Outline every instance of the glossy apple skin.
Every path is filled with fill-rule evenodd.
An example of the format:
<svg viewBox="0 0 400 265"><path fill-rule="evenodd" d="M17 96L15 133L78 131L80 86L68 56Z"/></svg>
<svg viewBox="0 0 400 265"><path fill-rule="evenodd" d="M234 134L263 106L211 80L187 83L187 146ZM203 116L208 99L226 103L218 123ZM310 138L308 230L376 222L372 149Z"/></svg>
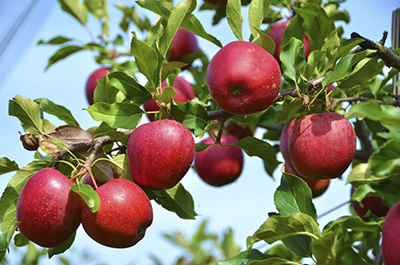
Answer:
<svg viewBox="0 0 400 265"><path fill-rule="evenodd" d="M103 185L96 190L100 199L100 206L97 212L92 213L87 205L83 206L82 217L82 224L85 231L92 239L101 244L109 247L120 248L125 248L133 246L144 237L146 229L152 224L153 216L153 210L149 199L143 190L132 181L124 179L113 179Z"/></svg>
<svg viewBox="0 0 400 265"><path fill-rule="evenodd" d="M350 122L341 115L337 113L330 112L326 113L310 114L296 121L292 128L289 138L289 153L290 159L296 171L303 177L312 179L319 178L336 178L343 174L352 161L356 150L356 134Z"/></svg>
<svg viewBox="0 0 400 265"><path fill-rule="evenodd" d="M287 20L282 22L275 23L271 28L267 35L273 39L275 43L276 47L274 54L274 56L279 63L280 65L281 63L280 58L279 58L281 50L281 48L282 38L286 30L286 28L290 21L290 19ZM305 58L307 59L310 53L310 45L308 37L305 34L303 38L303 43L305 47Z"/></svg>
<svg viewBox="0 0 400 265"><path fill-rule="evenodd" d="M227 134L233 135L235 137L239 140L249 136L253 136L254 134L253 130L249 126L241 125L232 121L226 121L224 127L225 129Z"/></svg>
<svg viewBox="0 0 400 265"><path fill-rule="evenodd" d="M400 227L399 223L400 219L400 202L398 202L391 207L386 216L383 224L382 231L382 245L381 243L382 254L385 265L396 265L400 264Z"/></svg>
<svg viewBox="0 0 400 265"><path fill-rule="evenodd" d="M194 99L195 96L194 89L191 83L188 82L185 78L178 76L177 76L174 81L173 87L176 93L176 94L173 99L177 102L186 102L190 100ZM151 99L150 101L146 102L143 106L145 111L159 111L160 109L155 100ZM156 115L152 113L148 113L147 116L150 121L154 121L155 116ZM167 81L163 81L161 87L163 90L167 85Z"/></svg>
<svg viewBox="0 0 400 265"><path fill-rule="evenodd" d="M286 173L287 172L296 176L300 176L300 175L295 169L290 159L289 152L289 137L291 130L297 119L292 119L284 128L282 131L280 138L280 150L282 155L285 162L285 168L287 167ZM290 172L287 171L289 170Z"/></svg>
<svg viewBox="0 0 400 265"><path fill-rule="evenodd" d="M49 248L59 245L72 236L81 223L81 214L83 201L79 195L70 189L71 182L68 178L58 171L52 168L45 168L32 175L26 183L21 191L17 204L17 211L16 215L20 232L27 238L40 246Z"/></svg>
<svg viewBox="0 0 400 265"><path fill-rule="evenodd" d="M86 97L89 104L92 105L94 102L93 98L95 89L97 85L97 80L101 79L101 78L109 72L111 71L111 68L105 67L101 67L103 68L100 68L91 73L86 83L85 90Z"/></svg>
<svg viewBox="0 0 400 265"><path fill-rule="evenodd" d="M203 151L195 153L194 168L201 179L210 185L218 187L229 184L235 181L241 174L244 162L243 153L241 149L235 146L230 146L212 145ZM225 145L234 143L238 141L234 136L227 134L223 134L221 138L221 144ZM210 138L206 138L200 142L207 144L212 144L215 142Z"/></svg>
<svg viewBox="0 0 400 265"><path fill-rule="evenodd" d="M221 108L233 114L240 115L247 115L259 112L268 108L274 101L279 92L281 84L281 73L279 65L275 58L262 48L253 43L242 41L236 41L228 44L218 51L212 59L207 69L206 78L208 87L212 97Z"/></svg>
<svg viewBox="0 0 400 265"><path fill-rule="evenodd" d="M170 51L171 59L173 61L178 61L182 59L184 57L189 54L194 53L199 51L198 41L197 40L196 35L191 32L186 30L183 28L179 28L177 32L173 38Z"/></svg>
<svg viewBox="0 0 400 265"><path fill-rule="evenodd" d="M165 119L144 124L135 129L131 135L128 142L127 151L128 162L131 174L134 182L141 186L156 190L161 189L168 189L173 187L182 179L189 169L192 163L195 152L195 145L193 136L187 128L177 121Z"/></svg>
<svg viewBox="0 0 400 265"><path fill-rule="evenodd" d="M374 215L378 217L382 217L386 215L389 210L389 207L385 206L381 197L379 196L371 195L373 196L368 196L364 198L361 202L361 203L354 201L352 201L352 205L354 209L358 216L364 220L366 222L370 221L368 220L369 219L364 217L366 213L370 210ZM355 191L353 187L351 189L351 197L352 197Z"/></svg>
<svg viewBox="0 0 400 265"><path fill-rule="evenodd" d="M304 181L305 181L311 190L312 194L312 198L316 198L319 197L325 193L328 188L330 184L330 179L310 179L304 178L300 176L293 173L289 168L285 162L284 168L286 173L298 176L299 177Z"/></svg>

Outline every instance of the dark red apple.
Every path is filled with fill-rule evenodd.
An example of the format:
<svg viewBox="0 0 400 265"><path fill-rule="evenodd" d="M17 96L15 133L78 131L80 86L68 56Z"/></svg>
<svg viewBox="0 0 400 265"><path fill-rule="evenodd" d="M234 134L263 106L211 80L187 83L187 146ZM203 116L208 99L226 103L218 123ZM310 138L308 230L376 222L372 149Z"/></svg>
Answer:
<svg viewBox="0 0 400 265"><path fill-rule="evenodd" d="M365 197L361 202L352 201L352 205L354 209L358 216L362 218L366 222L370 220L369 219L364 217L368 211L371 211L374 215L378 217L382 217L386 215L389 210L389 207L385 206L381 197L374 195L373 195ZM351 198L356 190L352 186L351 191Z"/></svg>
<svg viewBox="0 0 400 265"><path fill-rule="evenodd" d="M385 265L396 265L400 264L400 250L399 252L400 246L400 202L398 202L391 207L386 216L383 224L382 231L382 240L381 247L383 260Z"/></svg>
<svg viewBox="0 0 400 265"><path fill-rule="evenodd" d="M93 187L94 190L96 188L91 177L90 176L88 172L84 177L83 182L82 180L82 184L87 184ZM106 182L102 182L95 177L94 177L97 187L99 187L105 183Z"/></svg>
<svg viewBox="0 0 400 265"><path fill-rule="evenodd" d="M284 128L282 131L280 138L280 150L282 155L285 162L285 167L287 167L291 174L298 176L300 176L300 175L295 169L290 159L288 145L289 147L289 142L288 144L290 132L293 126L297 119L292 119ZM285 171L289 173L287 170Z"/></svg>
<svg viewBox="0 0 400 265"><path fill-rule="evenodd" d="M189 169L194 158L195 148L194 138L188 129L183 125L177 121L165 119L144 124L135 129L129 139L127 150L128 163L133 180L139 185L153 189L168 189L173 187L182 179Z"/></svg>
<svg viewBox="0 0 400 265"><path fill-rule="evenodd" d="M192 53L195 53L199 51L198 41L197 40L196 35L191 32L186 30L183 28L179 28L177 32L173 38L170 51L171 59L173 61L178 61L180 60L184 57Z"/></svg>
<svg viewBox="0 0 400 265"><path fill-rule="evenodd" d="M243 166L243 152L239 147L233 146L223 146L216 144L217 145L212 145L203 151L195 153L194 168L202 180L213 186L220 187L234 182L241 174ZM224 145L233 144L239 140L232 135L223 134L220 142ZM211 144L214 143L213 139L207 138L200 142L207 144Z"/></svg>
<svg viewBox="0 0 400 265"><path fill-rule="evenodd" d="M282 63L281 62L279 58L281 50L281 48L282 38L286 30L286 28L290 21L290 19L287 20L282 22L276 23L273 25L267 35L273 39L275 43L276 47L274 54L274 56L279 63L280 64ZM310 53L310 45L308 37L305 34L303 38L303 43L305 47L305 58L307 59Z"/></svg>
<svg viewBox="0 0 400 265"><path fill-rule="evenodd" d="M249 126L243 125L239 125L238 123L231 121L227 121L226 123L225 121L224 127L226 131L227 134L230 134L234 136L239 140L249 136L253 136L254 134L253 129Z"/></svg>
<svg viewBox="0 0 400 265"><path fill-rule="evenodd" d="M293 166L297 172L303 177L312 179L319 178L336 178L343 174L352 161L356 150L356 134L350 122L341 115L337 113L330 112L326 113L310 114L296 121L291 130L289 137L289 156Z"/></svg>
<svg viewBox="0 0 400 265"><path fill-rule="evenodd" d="M262 48L253 43L242 41L236 41L228 44L218 51L212 59L207 69L206 78L208 87L212 97L220 107L233 114L240 115L246 115L256 113L267 109L274 101L279 92L281 84L281 73L279 65L275 58Z"/></svg>
<svg viewBox="0 0 400 265"><path fill-rule="evenodd" d="M111 68L107 67L102 67L98 69L91 73L86 83L85 90L87 100L90 105L91 105L94 103L93 98L95 89L97 85L97 80L101 79L101 78L109 72L111 71Z"/></svg>
<svg viewBox="0 0 400 265"><path fill-rule="evenodd" d="M326 94L327 92L327 94L335 88L336 87L332 84L328 86L327 89Z"/></svg>
<svg viewBox="0 0 400 265"><path fill-rule="evenodd" d="M177 75L174 81L173 87L176 93L176 94L173 99L177 102L187 102L188 100L192 100L195 96L194 90L192 84L189 83L185 78L178 76ZM145 111L159 111L160 109L155 100L151 98L151 100L144 104L143 105ZM155 115L154 113L146 113L147 116L150 121L154 121ZM167 81L163 81L161 87L163 90L167 85Z"/></svg>
<svg viewBox="0 0 400 265"><path fill-rule="evenodd" d="M84 206L82 213L82 224L85 231L92 239L101 244L109 247L120 248L125 248L133 246L144 237L146 229L152 224L153 216L152 206L149 199L143 190L132 181L124 179L113 179L103 185L96 190L100 199L100 206L97 212L92 213L87 205Z"/></svg>
<svg viewBox="0 0 400 265"><path fill-rule="evenodd" d="M79 195L70 189L71 182L68 178L58 171L52 168L45 168L37 172L31 176L22 189L18 199L16 217L19 224L18 226L21 233L27 238L40 246L49 248L59 245L72 236L81 223L81 214L83 201Z"/></svg>
<svg viewBox="0 0 400 265"><path fill-rule="evenodd" d="M311 190L312 194L312 198L316 198L320 196L325 193L325 192L328 188L330 184L330 179L310 179L304 178L293 173L289 168L285 162L284 169L285 167L285 172L290 174L295 175L299 177L304 181L305 181Z"/></svg>

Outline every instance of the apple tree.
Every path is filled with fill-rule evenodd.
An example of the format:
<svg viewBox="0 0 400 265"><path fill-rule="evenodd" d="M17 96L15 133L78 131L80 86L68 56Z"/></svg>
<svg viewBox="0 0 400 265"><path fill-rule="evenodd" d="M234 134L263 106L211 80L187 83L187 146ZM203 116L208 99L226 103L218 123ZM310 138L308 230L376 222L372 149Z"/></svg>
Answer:
<svg viewBox="0 0 400 265"><path fill-rule="evenodd" d="M380 41L373 41L355 32L345 37L342 28L336 26L335 21L350 21L349 14L340 7L341 0L270 0L216 0L194 1L138 0L130 6L114 5L123 13L119 26L122 33L112 37L109 31L110 20L107 1L75 1L59 0L60 7L85 27L90 16L101 24L101 35L87 43L60 35L47 40L39 40L38 45L54 45L58 50L49 58L47 68L81 51L91 51L99 67L87 80L86 94L89 105L86 110L99 126L87 128L79 123L67 108L45 98L30 99L18 94L9 101L9 115L18 118L25 133L20 138L24 149L35 152L32 161L23 167L6 157L0 158L0 174L15 172L0 199L1 259L5 259L10 245L22 246L33 243L46 248L49 257L65 252L73 245L77 227L81 224L88 235L97 242L106 246L120 248L132 247L144 237L153 217L151 201L176 214L176 218L196 219L195 200L180 182L192 165L205 182L215 186L229 185L241 175L244 154L261 159L267 175L273 177L283 161L286 169L274 194L275 209L253 234L248 236L246 249L241 250L232 242L220 261L210 257L210 264L302 264L309 261L318 264L383 264L399 264L399 206L393 208L400 200L399 187L400 161L400 96L394 92L392 79L400 70L399 50L385 48L386 31ZM353 186L352 203L357 213L332 220L324 227L319 226L313 197L322 196L331 178L341 178L347 168L351 169L346 181ZM215 36L209 34L195 14L204 10L213 11L213 25L228 23L235 38L225 45ZM211 59L197 43L199 37L220 48ZM272 247L262 251L256 247L256 242L265 242ZM52 124L45 115L53 115L61 121L59 125ZM243 36L243 22L250 26L251 36ZM129 36L130 50L124 50L124 36ZM254 137L254 130L263 130L263 137ZM248 21L243 21L242 10L248 10ZM158 20L152 24L149 15L158 15ZM139 15L138 9L145 10L147 15ZM189 83L182 74L192 76ZM280 151L285 161L277 160ZM282 12L291 15L283 20ZM198 229L203 234L204 226Z"/></svg>

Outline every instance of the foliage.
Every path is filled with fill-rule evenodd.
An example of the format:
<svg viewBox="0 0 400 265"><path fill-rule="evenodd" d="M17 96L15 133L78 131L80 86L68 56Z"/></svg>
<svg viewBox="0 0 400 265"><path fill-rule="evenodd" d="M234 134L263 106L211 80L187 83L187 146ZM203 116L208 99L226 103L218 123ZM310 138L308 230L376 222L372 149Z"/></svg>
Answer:
<svg viewBox="0 0 400 265"><path fill-rule="evenodd" d="M86 109L93 119L99 122L99 127L83 130L67 108L43 98L32 100L19 95L9 101L9 115L18 118L27 137L21 139L25 146L41 147L32 162L22 167L6 157L0 158L0 174L15 172L0 200L1 235L0 240L0 259L6 260L7 249L13 247L12 240L20 240L15 213L18 196L24 184L32 174L45 167L55 167L64 174L71 177L82 176L89 166L103 181L109 170L123 178L131 179L125 153L128 137L141 121L144 112L140 107L154 97L162 103L161 112L185 125L197 138L221 128L213 120L230 120L266 130L263 139L248 137L236 143L247 155L259 157L263 161L267 174L271 176L281 162L276 159L279 148L277 132L293 118L317 112L336 111L354 123L361 146L354 159L351 172L347 179L356 189L353 199L360 202L366 195L377 194L382 197L386 205L391 206L400 200L398 190L400 171L400 121L399 98L391 93L391 77L400 71L394 67L387 75L384 70L385 64L374 49L354 49L365 40L358 38L345 39L342 35L342 28L335 28L335 20L349 21L349 14L340 8L341 1L299 0L292 1L228 0L227 5L214 5L204 2L198 3L194 0L185 0L174 5L171 1L139 0L131 6L115 5L123 13L119 25L123 33L133 29L129 50L123 50L123 35L110 36L107 1L75 1L59 0L60 7L85 27L90 15L101 23L102 35L88 43L60 35L46 41L41 39L37 44L57 46L57 51L49 58L47 68L80 51L92 51L97 64L113 66L113 70L99 81L94 96L94 104ZM324 228L320 229L310 190L304 181L290 174L283 174L274 198L277 212L271 213L259 229L247 238L247 248L240 253L232 238L231 229L226 233L222 242L217 241L217 236L206 232L206 222L202 223L191 239L179 233L164 235L167 239L187 250L191 258L190 262L182 257L177 264L296 264L301 264L305 258L319 264L372 264L379 252L379 242L383 218L375 218L366 223L356 216L344 216L330 222ZM283 81L281 92L274 105L261 113L240 117L226 115L211 98L206 85L206 71L210 58L201 50L179 62L170 61L169 49L177 30L182 27L219 47L223 46L218 38L206 32L200 21L193 13L198 5L200 12L211 9L214 13L212 24L222 23L225 16L237 40L253 40L272 54L275 49L274 43L266 34L271 24L281 19L280 9L288 9L293 15L283 39L280 59L282 63ZM193 219L197 216L192 195L179 183L173 189L154 191L144 189L151 199L183 219ZM159 96L161 83L165 80L171 82L180 71L186 71L192 75L197 99L183 103L172 101L174 93L167 89ZM209 239L224 253L217 257L200 245ZM312 51L306 61L303 55L303 34L309 37ZM88 201L94 202L98 199L90 188L76 189ZM66 251L73 243L73 237L68 244L63 244L57 249L47 249L49 257ZM147 16L139 14L138 9L161 16L153 26ZM56 126L43 117L48 114L56 117L65 124ZM242 23L249 23L252 36L243 36ZM255 245L259 241L272 246L262 253ZM241 13L243 5L249 8L248 21L244 21ZM29 244L26 257L35 251L31 243L25 242L16 246ZM139 72L148 80L144 85L134 75ZM92 144L101 143L100 154L97 149L89 150ZM327 87L334 82L337 87L326 95ZM81 150L77 150L77 143L90 143ZM196 151L206 149L206 145L196 144Z"/></svg>

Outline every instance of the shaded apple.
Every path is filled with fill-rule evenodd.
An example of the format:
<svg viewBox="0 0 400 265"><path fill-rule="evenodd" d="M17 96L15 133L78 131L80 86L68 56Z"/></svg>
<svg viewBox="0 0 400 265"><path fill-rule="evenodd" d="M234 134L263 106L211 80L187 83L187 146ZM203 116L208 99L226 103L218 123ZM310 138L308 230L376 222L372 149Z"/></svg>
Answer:
<svg viewBox="0 0 400 265"><path fill-rule="evenodd" d="M290 160L297 173L306 178L335 178L341 176L352 162L356 149L356 134L350 122L341 115L337 113L330 112L328 113L320 113L308 115L296 121L291 130L289 137L289 152Z"/></svg>
<svg viewBox="0 0 400 265"><path fill-rule="evenodd" d="M281 74L279 65L275 58L262 48L256 44L244 41L236 41L228 44L218 51L211 60L207 69L206 78L207 84L212 97L221 108L233 114L240 115L247 115L259 112L268 108L274 101L279 92L281 84Z"/></svg>
<svg viewBox="0 0 400 265"><path fill-rule="evenodd" d="M392 206L388 212L385 218L382 229L382 241L381 245L382 255L385 265L396 265L400 264L400 250L399 252L400 246L400 202L398 202Z"/></svg>
<svg viewBox="0 0 400 265"><path fill-rule="evenodd" d="M285 169L287 167L291 174L298 176L300 176L300 175L295 169L290 159L289 152L289 148L288 150L289 145L288 140L289 142L289 137L291 130L297 119L292 119L284 128L282 131L280 138L280 150L282 155L285 162ZM286 169L285 171L289 173Z"/></svg>
<svg viewBox="0 0 400 265"><path fill-rule="evenodd" d="M71 181L61 173L53 168L46 168L38 171L30 177L22 189L18 199L16 217L19 223L18 227L21 233L27 238L40 246L49 248L54 247L62 243L72 236L81 223L81 214L83 201L79 195L70 189Z"/></svg>
<svg viewBox="0 0 400 265"><path fill-rule="evenodd" d="M374 215L378 217L382 217L386 215L389 210L389 207L385 206L381 197L376 195L372 195L365 197L361 202L353 201L352 202L352 206L355 211L359 217L363 219L365 222L370 221L365 216L368 211L371 211ZM354 187L352 187L351 190L350 196L352 197L355 191Z"/></svg>
<svg viewBox="0 0 400 265"><path fill-rule="evenodd" d="M325 193L325 192L328 188L330 184L330 179L310 179L304 178L293 173L289 168L285 162L284 168L286 173L287 173L298 176L299 177L304 181L305 181L311 190L312 194L312 198L316 198L320 196Z"/></svg>
<svg viewBox="0 0 400 265"><path fill-rule="evenodd" d="M174 81L173 87L176 93L176 94L173 99L177 102L187 102L188 100L192 100L195 96L194 89L191 83L188 82L185 78L178 76L177 75ZM149 100L151 101L146 102L143 106L145 111L158 111L161 109L160 108L154 99ZM154 121L155 115L154 113L146 113L147 116L150 121ZM161 87L163 90L167 85L167 81L163 81Z"/></svg>
<svg viewBox="0 0 400 265"><path fill-rule="evenodd" d="M149 199L143 190L132 181L124 179L113 179L103 185L96 190L99 196L100 202L100 206L97 212L92 213L87 205L83 206L82 217L82 224L85 231L92 239L101 244L109 247L120 248L126 248L134 245L144 237L146 229L152 224L153 216L152 206Z"/></svg>
<svg viewBox="0 0 400 265"><path fill-rule="evenodd" d="M168 189L173 187L182 179L189 169L193 161L195 150L194 138L188 129L182 124L176 121L165 119L144 124L135 129L131 135L128 142L127 151L128 162L131 174L134 182L141 186L147 187L151 189Z"/></svg>
<svg viewBox="0 0 400 265"><path fill-rule="evenodd" d="M179 28L172 40L170 51L171 60L174 61L179 61L184 57L192 53L195 53L199 51L199 48L197 39L195 34L183 28Z"/></svg>
<svg viewBox="0 0 400 265"><path fill-rule="evenodd" d="M223 146L216 144L208 147L203 152L196 152L194 162L194 168L201 179L210 185L220 187L234 182L241 174L243 166L243 152L239 147L233 146ZM222 145L232 144L238 141L238 139L232 135L227 134L223 134L220 141ZM213 144L214 140L210 138L206 138L200 142L207 144Z"/></svg>
<svg viewBox="0 0 400 265"><path fill-rule="evenodd" d="M97 189L96 188L91 177L90 177L89 173L86 173L82 182L82 184L87 184L91 186L92 186L93 189ZM95 177L94 177L96 185L98 186L96 187L99 187L105 183L106 182L102 182Z"/></svg>
<svg viewBox="0 0 400 265"><path fill-rule="evenodd" d="M253 136L254 134L253 129L249 126L245 125L241 125L235 122L231 121L226 121L224 125L224 126L226 133L234 136L239 140L249 136Z"/></svg>
<svg viewBox="0 0 400 265"><path fill-rule="evenodd" d="M274 54L274 56L279 63L280 64L282 63L281 62L279 58L281 50L281 45L283 36L286 30L286 28L290 21L290 19L289 19L282 22L275 23L271 28L267 35L273 39L275 43L276 47ZM303 42L305 49L305 58L307 59L310 53L310 45L308 37L305 34L303 38Z"/></svg>
<svg viewBox="0 0 400 265"><path fill-rule="evenodd" d="M101 79L101 78L109 72L111 71L111 68L107 67L101 67L90 74L89 78L87 80L85 88L86 97L89 104L91 105L94 103L93 98L95 89L97 85L97 80Z"/></svg>

